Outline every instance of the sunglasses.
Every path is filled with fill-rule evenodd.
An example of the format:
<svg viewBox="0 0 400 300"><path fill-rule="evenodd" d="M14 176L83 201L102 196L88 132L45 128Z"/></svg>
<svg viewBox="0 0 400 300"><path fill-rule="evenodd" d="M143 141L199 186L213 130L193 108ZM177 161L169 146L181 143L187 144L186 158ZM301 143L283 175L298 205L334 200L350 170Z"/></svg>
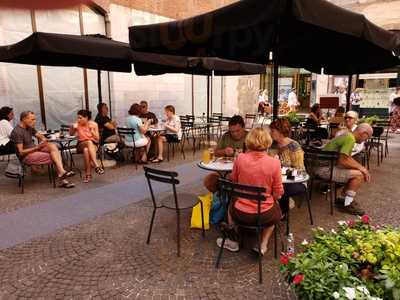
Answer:
<svg viewBox="0 0 400 300"><path fill-rule="evenodd" d="M350 119L354 119L351 117L346 117L344 118L345 120Z"/></svg>

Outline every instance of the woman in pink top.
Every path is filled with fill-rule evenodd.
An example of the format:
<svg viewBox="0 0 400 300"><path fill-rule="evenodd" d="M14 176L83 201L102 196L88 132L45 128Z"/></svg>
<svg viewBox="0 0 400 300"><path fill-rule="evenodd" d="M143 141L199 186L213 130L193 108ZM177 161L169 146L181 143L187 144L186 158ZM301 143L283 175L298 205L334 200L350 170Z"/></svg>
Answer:
<svg viewBox="0 0 400 300"><path fill-rule="evenodd" d="M84 154L85 172L84 183L89 183L92 177L91 172L92 164L95 168L95 172L98 174L104 174L104 170L100 167L97 161L97 152L99 141L99 132L97 123L90 120L91 118L91 112L87 110L79 110L78 113L78 118L76 123L74 123L70 130L70 135L76 134L78 138L78 144L77 151Z"/></svg>
<svg viewBox="0 0 400 300"><path fill-rule="evenodd" d="M272 139L268 132L262 128L255 128L250 131L246 138L245 143L247 152L240 154L234 163L231 180L238 183L266 188L266 201L261 202L261 223L270 226L265 228L262 233L261 248L262 254L266 253L267 249L268 241L274 229L275 224L279 223L281 216L281 210L277 202L284 193L281 174L281 165L279 160L269 156L265 151L272 145ZM236 221L241 224L254 225L257 223L257 202L239 198L234 201L234 205L231 204L228 216L228 222L232 224ZM225 243L227 249L235 251L239 249L238 243L227 239ZM223 239L217 240L217 244L220 246Z"/></svg>

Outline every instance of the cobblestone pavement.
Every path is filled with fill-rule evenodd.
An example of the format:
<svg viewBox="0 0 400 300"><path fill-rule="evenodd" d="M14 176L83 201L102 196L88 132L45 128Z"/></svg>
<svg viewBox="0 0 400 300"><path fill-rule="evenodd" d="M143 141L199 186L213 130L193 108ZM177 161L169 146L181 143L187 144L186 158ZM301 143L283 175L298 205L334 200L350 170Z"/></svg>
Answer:
<svg viewBox="0 0 400 300"><path fill-rule="evenodd" d="M189 229L190 211L182 215L182 251L180 259L176 256L175 221L174 213L163 210L157 215L150 245L146 245L145 241L151 212L151 205L148 199L78 225L69 227L47 236L24 243L15 247L0 251L0 299L212 299L291 299L295 298L280 277L278 269L278 261L273 258L272 250L263 260L264 283L259 285L257 279L257 266L256 259L249 251L250 243L238 253L224 252L220 269L216 270L214 266L217 250L215 243L218 233L215 229L206 232L206 239L202 238L199 231ZM400 188L398 179L400 175L400 137L391 140L390 155L378 169L374 160L371 163L373 182L369 185L364 185L358 196L359 201L371 217L373 222L400 225L398 206ZM315 226L331 227L338 221L349 217L336 211L333 217L329 215L329 206L322 196L315 193L313 200L313 211L315 219ZM292 229L297 243L311 236L311 228L305 207L292 209ZM200 182L197 186L187 187L184 190L199 194L205 193Z"/></svg>

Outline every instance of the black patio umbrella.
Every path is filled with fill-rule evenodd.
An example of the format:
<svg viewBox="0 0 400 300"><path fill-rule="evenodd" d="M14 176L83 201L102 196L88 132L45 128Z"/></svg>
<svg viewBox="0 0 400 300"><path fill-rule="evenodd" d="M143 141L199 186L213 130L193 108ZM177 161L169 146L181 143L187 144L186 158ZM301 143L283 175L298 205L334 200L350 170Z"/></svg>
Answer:
<svg viewBox="0 0 400 300"><path fill-rule="evenodd" d="M5 62L35 65L54 66L72 66L98 70L122 72L131 72L132 54L128 44L112 40L99 35L88 35L84 36L76 35L35 32L26 38L15 44L0 47L0 61Z"/></svg>
<svg viewBox="0 0 400 300"><path fill-rule="evenodd" d="M132 72L132 51L129 44L111 40L101 35L77 35L36 32L26 38L15 44L0 47L0 62L50 66L79 67L97 70L97 74L99 103L102 103L101 70L121 72ZM45 117L43 113L42 117L45 124ZM45 105L41 103L42 108Z"/></svg>
<svg viewBox="0 0 400 300"><path fill-rule="evenodd" d="M221 59L214 57L188 57L169 55L162 55L158 54L134 51L133 54L135 63L134 67L136 75L160 75L170 73L182 73L194 75L207 75L207 119L209 119L210 109L210 104L212 104L212 96L210 92L210 84L212 85L214 75L221 76L229 76L262 74L266 72L266 66L264 65Z"/></svg>
<svg viewBox="0 0 400 300"><path fill-rule="evenodd" d="M157 24L130 27L130 44L134 50L166 54L190 56L212 56L228 59L265 64L269 62L269 52L273 51L280 64L290 67L302 67L319 74L323 67L326 74L360 74L397 65L400 60L392 54L400 55L400 37L373 24L362 15L339 7L325 0L244 0L205 14L182 20Z"/></svg>
<svg viewBox="0 0 400 300"><path fill-rule="evenodd" d="M366 19L363 15L346 10L324 0L244 0L205 14L183 20L158 24L130 27L130 44L134 50L176 55L199 56L215 56L223 58L265 64L269 62L269 52L273 52L274 76L278 73L277 65L300 68L301 67L313 72L319 73L323 67L325 74L362 74L394 66L399 63L400 47L400 37L375 25ZM277 86L274 86L274 109L277 105Z"/></svg>

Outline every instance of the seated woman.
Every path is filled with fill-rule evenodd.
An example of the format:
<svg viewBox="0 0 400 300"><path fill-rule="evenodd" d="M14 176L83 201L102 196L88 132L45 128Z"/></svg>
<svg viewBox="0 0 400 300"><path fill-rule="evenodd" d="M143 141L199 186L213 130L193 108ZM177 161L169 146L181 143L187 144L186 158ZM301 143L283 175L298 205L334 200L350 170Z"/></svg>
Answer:
<svg viewBox="0 0 400 300"><path fill-rule="evenodd" d="M300 170L304 170L304 153L299 143L289 138L290 130L291 130L289 121L286 119L277 119L271 123L270 128L271 132L271 136L274 142L272 147L276 149L282 164L282 166L287 167L294 168ZM284 215L288 212L289 206L289 199L290 197L305 193L306 187L301 183L293 183L291 184L284 184L284 194L279 202L281 210Z"/></svg>
<svg viewBox="0 0 400 300"><path fill-rule="evenodd" d="M164 124L165 130L165 134L157 136L157 150L158 154L156 158L151 162L155 163L163 162L163 142L174 143L179 142L182 136L181 125L179 117L175 113L175 108L171 105L167 105L164 110L166 119Z"/></svg>
<svg viewBox="0 0 400 300"><path fill-rule="evenodd" d="M70 129L70 135L75 135L76 134L78 138L78 142L77 151L84 154L85 174L83 182L88 184L92 178L91 171L91 167L94 166L96 173L100 175L105 173L104 172L103 168L99 166L96 156L100 138L99 133L98 126L96 122L91 121L91 112L87 110L80 110L77 115L78 115L77 121Z"/></svg>
<svg viewBox="0 0 400 300"><path fill-rule="evenodd" d="M13 131L13 126L12 128L11 122L14 117L13 109L10 107L3 106L0 110L0 155L4 155L13 154L15 153L15 145L10 139L11 132Z"/></svg>
<svg viewBox="0 0 400 300"><path fill-rule="evenodd" d="M306 126L314 130L314 132L312 132L311 137L312 143L318 145L322 145L322 139L327 139L328 137L328 133L327 129L323 128L320 127L321 123L324 119L321 112L320 105L316 103L312 106L311 111L307 119Z"/></svg>
<svg viewBox="0 0 400 300"><path fill-rule="evenodd" d="M134 103L130 108L128 112L130 116L127 119L127 127L134 129L135 132L133 137L130 135L125 136L125 145L132 147L141 148L145 147L145 152L144 150L141 159L138 163L147 163L147 154L150 148L151 143L150 138L145 135L151 123L151 119L148 119L144 124L140 118L141 110L141 105Z"/></svg>
<svg viewBox="0 0 400 300"><path fill-rule="evenodd" d="M269 239L274 229L275 224L279 223L281 216L281 211L279 206L276 202L284 194L281 175L281 165L279 160L269 156L265 151L272 145L272 139L268 132L262 128L256 128L251 130L247 136L245 141L247 152L240 154L234 163L231 180L240 184L251 185L266 188L266 201L261 203L261 223L268 226L262 231L261 246L261 255L266 253ZM256 225L257 221L257 211L258 205L256 202L239 198L230 206L228 216L228 223L233 224L236 222L249 225ZM226 239L224 247L231 251L238 251L239 247L238 242ZM222 238L218 238L216 244L220 247L222 243ZM258 247L252 250L258 251Z"/></svg>

